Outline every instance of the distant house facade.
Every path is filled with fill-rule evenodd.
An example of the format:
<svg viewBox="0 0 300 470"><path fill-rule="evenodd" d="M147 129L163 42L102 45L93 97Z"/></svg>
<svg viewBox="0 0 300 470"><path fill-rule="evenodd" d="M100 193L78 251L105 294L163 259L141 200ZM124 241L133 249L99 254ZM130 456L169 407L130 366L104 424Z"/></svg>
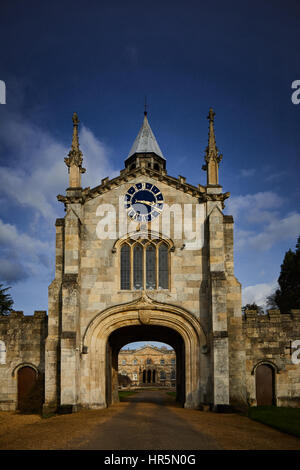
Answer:
<svg viewBox="0 0 300 470"><path fill-rule="evenodd" d="M176 387L176 355L174 349L160 348L148 345L137 349L122 349L119 354L118 361L118 371L120 376L128 377L130 386L142 386L151 385L172 387Z"/></svg>

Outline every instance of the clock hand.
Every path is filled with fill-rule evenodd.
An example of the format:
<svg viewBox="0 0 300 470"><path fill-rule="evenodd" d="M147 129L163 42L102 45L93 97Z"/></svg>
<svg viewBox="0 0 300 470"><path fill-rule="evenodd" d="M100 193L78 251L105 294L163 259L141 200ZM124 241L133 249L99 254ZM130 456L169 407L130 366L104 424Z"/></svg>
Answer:
<svg viewBox="0 0 300 470"><path fill-rule="evenodd" d="M135 203L133 205L137 203L141 203L147 205L148 205L155 208L155 210L159 211L157 212L162 212L162 209L157 208L155 205L157 203L145 201L135 201Z"/></svg>
<svg viewBox="0 0 300 470"><path fill-rule="evenodd" d="M155 206L156 203L155 202L151 202L142 200L136 200L135 203L141 203L146 205Z"/></svg>

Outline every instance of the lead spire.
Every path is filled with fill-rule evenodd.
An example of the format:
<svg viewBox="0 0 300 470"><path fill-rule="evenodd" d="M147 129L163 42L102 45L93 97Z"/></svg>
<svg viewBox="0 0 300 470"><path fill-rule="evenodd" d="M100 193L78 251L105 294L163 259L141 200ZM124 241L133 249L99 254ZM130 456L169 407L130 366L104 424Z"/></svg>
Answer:
<svg viewBox="0 0 300 470"><path fill-rule="evenodd" d="M219 179L218 174L219 164L222 159L222 155L220 154L216 145L215 133L214 128L214 120L215 114L212 108L210 108L207 118L209 121L208 145L205 152L205 158L206 164L202 166L203 170L207 171L207 185L219 185Z"/></svg>
<svg viewBox="0 0 300 470"><path fill-rule="evenodd" d="M73 124L73 132L71 149L67 156L64 160L68 167L69 173L69 188L81 188L81 174L87 170L82 167L83 157L82 153L79 146L78 127L79 122L78 116L75 111L72 118Z"/></svg>

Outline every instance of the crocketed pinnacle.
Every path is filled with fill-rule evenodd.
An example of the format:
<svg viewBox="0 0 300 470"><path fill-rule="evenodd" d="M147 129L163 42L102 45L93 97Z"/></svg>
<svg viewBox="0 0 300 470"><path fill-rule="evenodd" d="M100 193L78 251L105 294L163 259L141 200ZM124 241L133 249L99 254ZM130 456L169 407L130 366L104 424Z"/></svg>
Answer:
<svg viewBox="0 0 300 470"><path fill-rule="evenodd" d="M212 108L210 108L207 118L209 121L209 131L208 135L209 135L208 145L206 149L206 152L205 159L207 163L211 158L216 159L218 163L222 160L222 155L219 155L218 149L216 145L215 133L214 126L214 120L215 114Z"/></svg>
<svg viewBox="0 0 300 470"><path fill-rule="evenodd" d="M83 155L79 147L78 126L79 122L78 116L76 112L74 112L73 115L72 119L73 123L73 132L71 149L67 157L64 159L66 164L70 169L71 166L75 166L79 167L81 173L84 173L86 171L85 168L82 168Z"/></svg>
<svg viewBox="0 0 300 470"><path fill-rule="evenodd" d="M215 114L212 108L210 108L207 118L209 121L208 145L205 151L205 164L201 168L207 172L207 185L219 185L219 176L218 172L219 168L219 164L222 159L222 155L220 154L216 145L215 133L214 126L214 120Z"/></svg>

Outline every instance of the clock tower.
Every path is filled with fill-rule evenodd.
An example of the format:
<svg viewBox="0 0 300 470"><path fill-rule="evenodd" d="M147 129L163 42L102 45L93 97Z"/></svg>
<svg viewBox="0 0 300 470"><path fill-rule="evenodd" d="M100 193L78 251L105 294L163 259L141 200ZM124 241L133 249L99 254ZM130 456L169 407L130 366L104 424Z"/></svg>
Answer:
<svg viewBox="0 0 300 470"><path fill-rule="evenodd" d="M242 342L241 287L234 275L233 250L233 218L223 214L224 202L230 193L223 193L218 172L220 157L215 144L214 113L209 111L209 140L205 158L208 184L189 184L183 176L174 177L167 173L166 160L151 128L145 111L142 125L125 161L125 166L115 178L104 178L95 188L81 186L82 163L83 159L79 146L78 131L78 117L74 113L72 147L65 161L70 171L70 183L65 195L59 195L57 199L65 205L66 216L56 221L56 276L49 288L48 333L45 352L45 410L75 411L81 407L94 408L106 407L118 400L118 355L121 348L130 342L141 341L160 341L173 347L176 354L176 390L178 402L189 408L198 408L206 404L217 410L224 410L232 406L245 404L245 363ZM128 223L125 230L119 230L125 219Z"/></svg>

